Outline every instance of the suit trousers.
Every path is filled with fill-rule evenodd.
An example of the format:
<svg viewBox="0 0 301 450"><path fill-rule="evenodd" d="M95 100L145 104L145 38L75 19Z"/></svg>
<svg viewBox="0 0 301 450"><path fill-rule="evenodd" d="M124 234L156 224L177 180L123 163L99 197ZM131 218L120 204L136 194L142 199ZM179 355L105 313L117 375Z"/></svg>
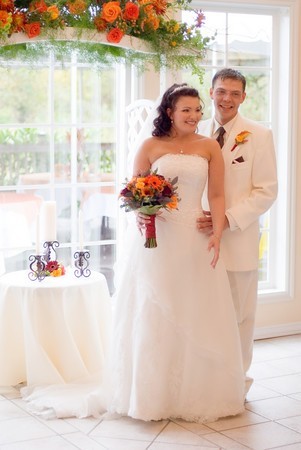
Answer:
<svg viewBox="0 0 301 450"><path fill-rule="evenodd" d="M258 269L250 271L243 271L239 272L231 271L227 271L238 324L240 337L243 365L245 373L246 375L251 365L253 353L253 345L256 311L258 287Z"/></svg>

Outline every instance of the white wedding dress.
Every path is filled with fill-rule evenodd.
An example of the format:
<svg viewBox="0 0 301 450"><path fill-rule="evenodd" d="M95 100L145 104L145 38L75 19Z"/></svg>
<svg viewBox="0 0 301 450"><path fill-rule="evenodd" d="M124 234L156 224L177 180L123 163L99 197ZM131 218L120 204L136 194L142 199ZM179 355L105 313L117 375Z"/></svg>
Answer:
<svg viewBox="0 0 301 450"><path fill-rule="evenodd" d="M158 247L151 249L144 247L144 238L139 232L135 223L129 224L123 257L119 259L116 272L116 294L113 300L114 315L111 361L108 371L109 387L104 382L89 393L77 389L77 395L64 396L64 387L56 399L51 388L33 393L28 399L31 405L42 411L50 409L55 417L66 417L70 415L83 416L107 411L109 416L114 413L144 420L157 420L171 418L181 418L187 421L204 422L239 413L244 409L244 378L240 353L239 335L226 272L221 259L214 270L210 265L213 254L207 251L208 238L196 229L196 218L202 213L201 200L208 173L208 160L196 155L166 154L153 163L153 169L158 169L158 173L171 178L178 176L179 210L165 211L156 221Z"/></svg>

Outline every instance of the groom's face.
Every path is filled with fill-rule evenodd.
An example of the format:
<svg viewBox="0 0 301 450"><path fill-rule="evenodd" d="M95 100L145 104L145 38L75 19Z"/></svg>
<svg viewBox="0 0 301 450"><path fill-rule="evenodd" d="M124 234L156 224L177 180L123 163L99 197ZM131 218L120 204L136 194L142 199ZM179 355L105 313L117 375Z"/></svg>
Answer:
<svg viewBox="0 0 301 450"><path fill-rule="evenodd" d="M239 107L243 102L245 100L246 94L243 90L243 86L241 81L233 79L228 78L223 80L220 78L218 78L213 86L210 90L210 96L214 103L215 113L215 117L220 124L225 124L231 120L235 117L238 111Z"/></svg>

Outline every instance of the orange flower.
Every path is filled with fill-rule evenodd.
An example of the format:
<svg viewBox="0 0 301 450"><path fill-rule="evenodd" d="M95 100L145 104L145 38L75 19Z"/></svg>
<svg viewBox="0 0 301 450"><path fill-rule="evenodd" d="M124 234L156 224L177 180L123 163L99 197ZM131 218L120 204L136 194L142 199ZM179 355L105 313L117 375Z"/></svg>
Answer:
<svg viewBox="0 0 301 450"><path fill-rule="evenodd" d="M240 132L235 138L235 143L231 150L232 152L238 145L246 143L247 142L246 138L252 133L244 129L244 131Z"/></svg>
<svg viewBox="0 0 301 450"><path fill-rule="evenodd" d="M40 13L46 12L47 10L47 6L44 1L45 0L35 0L31 2L29 6L29 11L31 12L36 11Z"/></svg>
<svg viewBox="0 0 301 450"><path fill-rule="evenodd" d="M12 22L12 14L9 12L2 10L0 10L0 29L5 29L3 28L9 29Z"/></svg>
<svg viewBox="0 0 301 450"><path fill-rule="evenodd" d="M178 197L174 195L174 196L171 197L171 201L166 205L168 209L177 209L178 205Z"/></svg>
<svg viewBox="0 0 301 450"><path fill-rule="evenodd" d="M58 18L60 14L60 12L57 6L56 5L52 5L47 8L47 12L50 14L51 20L54 20Z"/></svg>
<svg viewBox="0 0 301 450"><path fill-rule="evenodd" d="M240 132L237 136L236 135L235 141L237 145L245 142L246 138L249 134L251 134L250 132L245 130L245 131Z"/></svg>
<svg viewBox="0 0 301 450"><path fill-rule="evenodd" d="M135 183L135 188L139 190L139 189L143 189L145 185L145 184L144 180L142 178L138 178L136 184Z"/></svg>
<svg viewBox="0 0 301 450"><path fill-rule="evenodd" d="M125 20L137 20L139 16L139 6L131 2L127 2L125 5L124 15L123 16Z"/></svg>
<svg viewBox="0 0 301 450"><path fill-rule="evenodd" d="M167 9L167 1L165 0L154 0L153 3L154 8L156 13L159 15L164 15Z"/></svg>
<svg viewBox="0 0 301 450"><path fill-rule="evenodd" d="M113 43L119 43L124 35L124 33L118 28L112 28L107 35L107 38L108 42Z"/></svg>
<svg viewBox="0 0 301 450"><path fill-rule="evenodd" d="M82 14L85 10L87 6L85 1L83 0L73 0L75 1L70 1L66 4L71 14L77 15Z"/></svg>
<svg viewBox="0 0 301 450"><path fill-rule="evenodd" d="M144 11L147 13L149 13L154 10L154 8L153 4L148 1L150 0L138 0L138 3L142 6Z"/></svg>
<svg viewBox="0 0 301 450"><path fill-rule="evenodd" d="M3 10L12 12L14 8L14 0L0 0L0 10Z"/></svg>
<svg viewBox="0 0 301 450"><path fill-rule="evenodd" d="M29 38L33 38L39 35L41 31L41 26L39 22L31 22L33 23L25 24L24 29L25 27L25 31Z"/></svg>
<svg viewBox="0 0 301 450"><path fill-rule="evenodd" d="M19 11L15 11L17 12L13 13L12 20L12 25L14 32L19 32L24 30L25 23L26 21L26 17L24 13Z"/></svg>
<svg viewBox="0 0 301 450"><path fill-rule="evenodd" d="M141 27L142 30L152 30L154 31L158 29L160 24L160 22L157 16L153 14L151 15L149 15L147 19L142 22Z"/></svg>
<svg viewBox="0 0 301 450"><path fill-rule="evenodd" d="M103 5L102 15L103 19L110 23L114 22L121 14L121 10L119 1L111 1L104 4ZM120 37L119 41L115 41L118 42L119 42L121 38ZM113 34L116 35L115 31ZM114 41L108 41L110 42L114 42ZM116 37L117 39L117 34Z"/></svg>
<svg viewBox="0 0 301 450"><path fill-rule="evenodd" d="M156 176L151 176L149 177L148 178L148 183L154 188L160 191L164 189L163 188L162 181Z"/></svg>
<svg viewBox="0 0 301 450"><path fill-rule="evenodd" d="M107 22L99 15L95 17L94 22L95 25L97 30L100 32L101 32L105 30L107 26Z"/></svg>

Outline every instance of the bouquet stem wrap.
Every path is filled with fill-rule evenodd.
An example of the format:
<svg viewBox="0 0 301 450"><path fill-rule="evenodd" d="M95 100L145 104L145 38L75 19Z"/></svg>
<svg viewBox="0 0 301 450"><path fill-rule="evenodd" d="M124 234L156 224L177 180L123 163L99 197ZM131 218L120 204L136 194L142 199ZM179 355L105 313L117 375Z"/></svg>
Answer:
<svg viewBox="0 0 301 450"><path fill-rule="evenodd" d="M153 248L157 247L156 234L156 228L155 223L156 215L149 215L150 221L150 222L146 224L146 238L145 245L144 243L145 248Z"/></svg>

